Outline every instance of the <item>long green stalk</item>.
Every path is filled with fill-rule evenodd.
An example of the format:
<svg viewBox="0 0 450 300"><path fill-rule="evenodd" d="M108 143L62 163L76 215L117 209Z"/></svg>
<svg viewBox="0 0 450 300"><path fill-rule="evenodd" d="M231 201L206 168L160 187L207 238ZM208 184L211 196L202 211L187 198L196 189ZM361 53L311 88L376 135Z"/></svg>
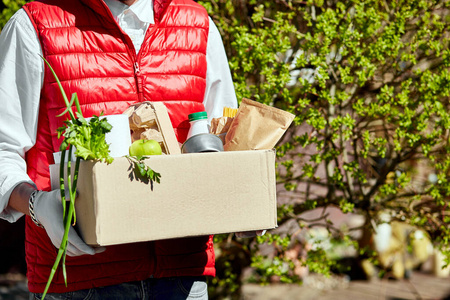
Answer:
<svg viewBox="0 0 450 300"><path fill-rule="evenodd" d="M66 218L66 221L64 225L64 233L62 241L60 246L58 250L57 256L54 263L49 277L43 294L42 299L44 299L50 286L50 285L55 274L58 266L63 256L65 257L68 239L68 236L71 225L71 218ZM70 205L69 204L68 215L68 216L72 215L74 211L74 206ZM71 202L75 200L71 195ZM66 277L65 281L67 285Z"/></svg>
<svg viewBox="0 0 450 300"><path fill-rule="evenodd" d="M44 299L59 265L61 262L65 285L67 286L67 274L65 262L67 250L68 238L70 227L76 223L75 200L77 193L77 184L81 158L99 160L109 163L114 160L109 154L109 147L105 139L105 135L112 127L105 119L101 120L95 115L88 124L83 116L80 104L76 93L73 93L69 101L59 79L50 64L45 58L41 56L51 71L58 85L67 108L58 116L62 116L69 112L71 122L65 121L67 127L58 128L58 138L64 136L60 149L62 153L60 163L60 182L61 198L63 210L63 216L64 234L54 263L45 288L42 299ZM71 160L73 147L77 147L75 168L73 178L72 177L72 164ZM67 209L66 196L66 188L68 189L69 201L69 206ZM96 137L91 140L91 136L86 137L85 131L92 132L92 136ZM69 159L66 165L65 161L67 147ZM77 110L76 116L72 110L74 103ZM80 149L86 150L83 154L79 153ZM95 150L99 148L105 150L100 152ZM67 185L64 175L66 171L67 177ZM92 128L96 128L95 133ZM88 138L84 141L82 138ZM95 139L95 143L91 142Z"/></svg>
<svg viewBox="0 0 450 300"><path fill-rule="evenodd" d="M64 168L65 164L64 163L65 159L66 151L61 151L60 168L60 192L61 200L63 208L63 216L66 216L66 208L65 193L65 189L64 176L61 176L61 174L64 174Z"/></svg>
<svg viewBox="0 0 450 300"><path fill-rule="evenodd" d="M52 73L58 85L67 108L69 109L63 112L64 115L67 112L69 112L72 122L73 121L76 119L75 116L70 108L71 108L71 103L70 103L66 94L59 79L56 74L54 70L51 66L49 62L42 56L40 55L41 57L47 65ZM73 95L72 97L72 103L73 101ZM61 113L60 115L57 116L61 116Z"/></svg>
<svg viewBox="0 0 450 300"><path fill-rule="evenodd" d="M67 172L67 182L68 182L67 186L69 193L69 200L71 200L72 196L72 191L73 185L72 185L71 166L71 162L73 146L71 145L70 144L68 155L69 153L69 158L67 162L67 168L66 166ZM64 223L66 223L68 218L72 218L72 217L69 213L66 215L64 215ZM60 177L65 175L64 174L64 173L60 173ZM66 162L60 162L63 164Z"/></svg>
<svg viewBox="0 0 450 300"><path fill-rule="evenodd" d="M65 264L65 260L67 251L68 235L73 218L75 223L76 219L74 202L75 204L76 189L80 159L81 158L77 157L73 184L71 178L71 168L72 146L71 144L69 147L69 157L67 165L67 177L70 201L69 209L67 212L66 205L64 171L66 150L64 148L61 152L60 169L60 181L61 199L63 210L64 234L54 263L43 294L42 299L44 299L47 293L58 266L62 258L62 267L65 284L67 287L67 273ZM41 56L51 71L58 85L66 105L66 110L58 116L61 116L68 112L72 121L75 122L76 118L71 108L74 102L76 102L76 106L79 113L82 113L76 94L72 94L70 103L60 81L55 72L47 60Z"/></svg>
<svg viewBox="0 0 450 300"><path fill-rule="evenodd" d="M81 159L80 157L77 157L75 167L73 180L72 187L72 193L71 198L75 199L77 194L77 188L76 190L78 179L79 170ZM76 223L76 211L74 205L75 201L71 201L70 204L71 205L73 206L73 227Z"/></svg>

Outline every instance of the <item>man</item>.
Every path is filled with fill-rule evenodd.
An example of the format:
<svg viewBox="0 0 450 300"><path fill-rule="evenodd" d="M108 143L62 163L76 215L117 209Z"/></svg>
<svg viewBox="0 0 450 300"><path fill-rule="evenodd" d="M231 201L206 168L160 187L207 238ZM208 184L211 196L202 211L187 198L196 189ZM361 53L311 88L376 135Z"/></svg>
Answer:
<svg viewBox="0 0 450 300"><path fill-rule="evenodd" d="M209 118L220 116L224 106L236 107L237 103L225 54L218 31L201 5L189 0L45 0L31 2L13 16L2 32L0 38L0 99L2 106L0 114L0 217L13 222L26 213L26 246L27 274L31 296L39 299L44 289L62 237L62 214L59 191L50 191L48 164L54 163L52 154L57 151L61 142L55 134L64 119L55 117L64 110L65 106L53 77L38 54L43 55L54 68L68 96L77 91L84 116L89 117L95 114L120 114L131 104L144 101L162 101L167 107L179 142L184 142L188 129L187 114L207 109ZM55 276L46 299L172 299L207 299L205 276L215 276L212 236L129 244L95 249L87 246L72 229L69 236L67 261L68 286L66 288L60 268Z"/></svg>

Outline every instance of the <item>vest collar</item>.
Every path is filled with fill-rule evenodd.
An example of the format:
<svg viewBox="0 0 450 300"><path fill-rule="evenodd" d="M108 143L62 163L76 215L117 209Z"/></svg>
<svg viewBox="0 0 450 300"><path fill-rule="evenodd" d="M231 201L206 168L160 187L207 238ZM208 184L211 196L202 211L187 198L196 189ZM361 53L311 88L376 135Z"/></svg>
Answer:
<svg viewBox="0 0 450 300"><path fill-rule="evenodd" d="M104 1L102 0L79 0L82 2L86 5L90 7L92 9L97 13L105 17L110 18L111 14L108 7ZM167 8L173 0L154 0L154 12L155 22L159 22L164 14Z"/></svg>
<svg viewBox="0 0 450 300"><path fill-rule="evenodd" d="M160 21L167 8L172 1L173 0L154 0L154 9L155 21Z"/></svg>

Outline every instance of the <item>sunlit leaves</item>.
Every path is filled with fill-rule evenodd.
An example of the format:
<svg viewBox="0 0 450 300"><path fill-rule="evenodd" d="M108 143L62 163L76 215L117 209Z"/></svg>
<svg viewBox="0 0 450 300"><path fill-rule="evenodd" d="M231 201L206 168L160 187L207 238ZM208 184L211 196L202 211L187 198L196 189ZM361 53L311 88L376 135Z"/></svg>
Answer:
<svg viewBox="0 0 450 300"><path fill-rule="evenodd" d="M228 34L225 38L238 97L248 97L295 113L297 117L277 156L283 171L277 177L295 203L301 202L294 211L301 212L332 204L345 212L356 212L371 218L385 208L394 216L426 228L440 241L448 240L440 225L449 225L445 217L436 217L437 223L432 226L433 214L439 215L443 209L435 208L445 204L450 192L448 177L450 173L450 54L449 45L450 1L415 0L389 1L370 0L334 1L242 1L238 6L244 11L234 10L229 22L221 21L222 30ZM434 204L426 209L415 209L417 204L432 198ZM220 0L213 3L230 3L233 1ZM222 10L216 12L223 15Z"/></svg>

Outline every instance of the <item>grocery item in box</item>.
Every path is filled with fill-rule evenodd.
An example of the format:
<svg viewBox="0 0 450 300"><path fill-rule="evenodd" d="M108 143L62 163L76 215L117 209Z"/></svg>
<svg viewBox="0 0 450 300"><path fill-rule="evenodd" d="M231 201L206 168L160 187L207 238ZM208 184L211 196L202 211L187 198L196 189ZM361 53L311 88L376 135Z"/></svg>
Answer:
<svg viewBox="0 0 450 300"><path fill-rule="evenodd" d="M225 142L225 137L228 131L233 120L233 118L231 117L224 117L226 116L218 118L213 118L211 121L210 133L217 135L221 139L224 144Z"/></svg>
<svg viewBox="0 0 450 300"><path fill-rule="evenodd" d="M225 137L234 118L237 112L237 108L224 107L223 110L223 116L218 118L213 118L211 121L210 133L217 135L222 141L222 143L225 143Z"/></svg>
<svg viewBox="0 0 450 300"><path fill-rule="evenodd" d="M255 150L272 149L276 144L288 128L294 119L295 115L277 108L273 107L248 99L244 98L235 116L225 137L224 151L249 150Z"/></svg>
<svg viewBox="0 0 450 300"><path fill-rule="evenodd" d="M159 142L164 154L179 154L181 153L179 145L166 108L164 104L160 102L150 102L146 101L141 103L133 104L123 113L129 116L132 143L133 142L140 139L155 140Z"/></svg>

